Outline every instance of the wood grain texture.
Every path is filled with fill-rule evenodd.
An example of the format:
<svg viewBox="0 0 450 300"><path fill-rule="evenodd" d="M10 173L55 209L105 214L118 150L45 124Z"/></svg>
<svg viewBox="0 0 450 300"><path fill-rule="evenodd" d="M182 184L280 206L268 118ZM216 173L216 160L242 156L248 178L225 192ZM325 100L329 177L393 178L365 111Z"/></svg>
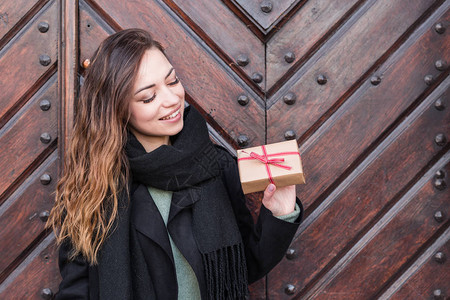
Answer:
<svg viewBox="0 0 450 300"><path fill-rule="evenodd" d="M10 271L21 262L20 258L29 247L34 248L33 241L44 232L45 221L41 220L39 216L41 212L49 212L54 204L53 193L56 187L57 171L57 154L53 153L34 173L30 175L24 183L8 200L8 202L3 204L0 210L0 240L3 241L0 245L0 251L2 255L0 258L0 281L7 276ZM40 178L43 174L47 174L51 176L52 180L48 185L44 185L40 182Z"/></svg>
<svg viewBox="0 0 450 300"><path fill-rule="evenodd" d="M395 2L382 0L374 3L339 39L323 56L312 59L307 70L300 69L281 90L268 100L269 104L278 99L278 101L268 109L267 116L268 127L267 132L267 142L276 142L282 138L286 130L294 130L298 139L316 123L321 121L321 117L329 110L334 109L341 104L340 100L365 72L372 68L374 63L387 52L405 32L430 7L436 4L436 1L428 0L416 0L408 2L407 7L401 1ZM293 91L297 96L296 106L288 107L284 102L279 100L288 91ZM316 78L320 75L324 75L329 81L323 85L318 84ZM279 122L281 116L283 122Z"/></svg>
<svg viewBox="0 0 450 300"><path fill-rule="evenodd" d="M56 87L56 75L49 82L45 84L39 92L19 111L15 117L0 130L0 143L2 147L0 154L0 173L5 174L0 182L0 204L5 200L3 194L16 180L29 176L26 173L32 163L45 151L50 147L57 137L58 132L57 128L58 124L58 99ZM49 100L52 106L48 111L44 111L39 107L40 101L45 99ZM40 137L44 133L48 133L51 138L51 142L47 144L41 142Z"/></svg>
<svg viewBox="0 0 450 300"><path fill-rule="evenodd" d="M333 275L333 279L326 286L322 288L319 295L316 299L327 299L342 295L343 291L342 287L351 281L352 285L350 295L346 295L347 299L362 299L374 298L379 290L390 281L394 275L411 262L420 251L424 243L428 244L436 233L444 224L436 221L433 216L439 209L443 214L449 216L450 208L448 204L448 193L439 190L434 187L434 174L432 174L427 183L412 199L402 199L402 202L407 202L401 210L393 213L397 214L393 218L339 273ZM447 174L450 170L450 163L441 167ZM450 289L450 280L441 287Z"/></svg>
<svg viewBox="0 0 450 300"><path fill-rule="evenodd" d="M51 233L26 259L0 286L0 299L45 299L41 294L43 289L50 289L53 293L58 290L58 284L61 278L58 271L57 264L57 252L54 243L54 237Z"/></svg>
<svg viewBox="0 0 450 300"><path fill-rule="evenodd" d="M431 74L436 78L441 72L434 67L434 62L441 58L450 59L450 53L444 50L450 46L450 36L436 36L436 32L432 29L432 25L439 20L450 20L450 10L443 15L438 14L428 20L425 26L418 32L422 36L414 36L406 43L404 48L400 49L384 64L378 69L377 74L383 78L379 86L373 86L368 79L335 115L326 122L320 130L302 145L301 152L305 171L307 175L307 184L299 189L298 195L304 202L305 208L311 206L332 183L346 171L349 167L398 118L429 88L422 79L427 74Z"/></svg>
<svg viewBox="0 0 450 300"><path fill-rule="evenodd" d="M15 1L2 1L0 4L0 40L6 35L8 31L12 29L31 9L35 5L40 2L41 3L46 1L42 1L33 0L35 1L25 0L19 0Z"/></svg>
<svg viewBox="0 0 450 300"><path fill-rule="evenodd" d="M231 63L246 74L249 79L247 82L251 83L251 77L253 73L259 73L265 77L265 60L264 57L265 49L264 45L250 30L247 26L243 23L226 7L222 1L200 0L193 5L192 1L182 0L173 0L175 8L180 15L182 11L187 17L186 23L190 24L192 20L196 27L205 34L198 34L206 41L210 40L215 44L211 47L225 55L224 60ZM244 55L248 57L249 63L245 66L238 66L237 59L240 55ZM264 90L265 88L265 78L258 85Z"/></svg>
<svg viewBox="0 0 450 300"><path fill-rule="evenodd" d="M442 299L448 299L450 292L450 288L449 284L450 280L450 272L448 272L448 267L450 251L450 230L446 229L448 231L441 236L443 246L437 249L428 256L425 264L418 266L416 271L413 274L390 299L394 300L411 299L433 299L433 292L438 289L440 289L444 298ZM444 253L446 256L446 261L442 264L437 262L434 258L434 256L438 251Z"/></svg>
<svg viewBox="0 0 450 300"><path fill-rule="evenodd" d="M265 31L270 30L270 27L274 25L282 16L285 12L287 10L294 5L298 1L294 0L286 0L270 1L272 5L271 11L266 13L262 11L261 7L262 1L253 1L239 0L235 0L239 7L247 14Z"/></svg>
<svg viewBox="0 0 450 300"><path fill-rule="evenodd" d="M343 21L344 17L353 6L360 5L362 1L355 0L351 1L346 0L330 1L315 0L313 1L307 1L304 5L267 43L266 57L267 75L267 89L274 89L273 85L283 77L288 77L294 65L305 61L306 57L317 47L321 40L327 39L334 27L338 26ZM284 59L285 53L292 52L295 56L295 60L289 63ZM297 29L302 28L302 30Z"/></svg>
<svg viewBox="0 0 450 300"><path fill-rule="evenodd" d="M437 132L448 131L450 122L450 110L438 111L434 106L435 97L430 97L408 118L399 127L376 152L354 180L348 183L341 193L334 196L327 208L310 223L293 243L292 247L297 250L299 259L295 261L282 261L269 275L269 284L273 289L270 296L279 299L285 298L284 285L290 283L298 287L298 295L304 295L304 287L314 283L322 270L330 268L337 258L342 257L348 247L356 242L358 238L384 209L397 201L398 194L415 179L436 155L442 155L443 148L435 144L434 139ZM282 276L284 280L275 280ZM300 267L302 272L296 272ZM341 285L342 290L347 287Z"/></svg>
<svg viewBox="0 0 450 300"><path fill-rule="evenodd" d="M20 103L21 98L27 93L32 93L38 88L34 87L43 75L56 63L57 55L57 19L58 15L56 7L56 2L52 1L26 26L21 31L11 42L0 51L0 83L2 90L0 97L0 127L16 112L16 108L21 106L25 103ZM45 33L39 32L37 25L42 21L47 21L49 24L49 30ZM39 59L40 55L48 55L52 63L48 66L44 66L40 64Z"/></svg>
<svg viewBox="0 0 450 300"><path fill-rule="evenodd" d="M230 140L235 144L238 137L244 134L248 136L250 145L264 144L264 110L256 100L257 96L252 92L239 80L230 74L230 70L222 65L204 48L196 42L191 31L177 23L174 18L163 9L164 5L153 1L141 1L129 2L100 0L95 3L100 7L123 28L135 27L146 28L152 32L156 40L160 41L166 48L166 53L174 65L186 91L192 100L194 105L199 108L215 128L227 133ZM250 98L249 104L243 107L236 101L240 94L246 94Z"/></svg>

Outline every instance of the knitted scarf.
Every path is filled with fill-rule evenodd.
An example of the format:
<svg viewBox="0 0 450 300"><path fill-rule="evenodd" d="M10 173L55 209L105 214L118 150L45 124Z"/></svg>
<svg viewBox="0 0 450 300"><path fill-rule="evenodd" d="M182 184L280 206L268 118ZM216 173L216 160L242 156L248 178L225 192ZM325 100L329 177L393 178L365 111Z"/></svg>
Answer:
<svg viewBox="0 0 450 300"><path fill-rule="evenodd" d="M130 165L133 181L160 189L174 192L188 195L185 199L190 199L198 197L192 206L192 223L194 236L202 257L209 299L244 299L247 294L247 272L244 249L241 237L226 189L221 179L219 159L220 155L210 140L205 120L194 107L187 107L184 114L184 127L180 133L170 138L172 145L163 145L148 154L133 134L129 134L126 150Z"/></svg>

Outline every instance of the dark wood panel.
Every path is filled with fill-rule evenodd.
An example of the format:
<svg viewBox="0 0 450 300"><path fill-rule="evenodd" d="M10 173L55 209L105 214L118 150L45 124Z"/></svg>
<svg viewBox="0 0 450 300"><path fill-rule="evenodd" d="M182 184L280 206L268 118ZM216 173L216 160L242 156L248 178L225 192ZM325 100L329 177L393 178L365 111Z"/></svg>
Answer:
<svg viewBox="0 0 450 300"><path fill-rule="evenodd" d="M185 14L189 18L188 23L192 20L199 29L206 34L201 34L203 40L211 39L216 44L213 48L218 48L219 51L225 53L224 61L234 62L236 69L240 69L247 74L248 78L251 78L253 73L258 73L265 77L265 64L264 54L265 50L264 44L250 31L248 27L235 16L222 1L200 0L193 5L192 1L184 0L173 0L176 5L171 5L180 14ZM244 66L238 66L238 58L242 56L248 58L248 64ZM259 85L262 89L265 89L265 78Z"/></svg>
<svg viewBox="0 0 450 300"><path fill-rule="evenodd" d="M46 219L41 219L40 214L44 212L49 212L54 203L53 193L56 187L57 169L57 154L55 151L24 183L0 208L0 239L2 242L0 245L0 253L3 253L0 257L0 281L11 271L11 267L15 267L16 265L10 266L11 262L20 263L20 261L16 261L28 247L32 246L33 241L43 232ZM49 175L52 180L47 184L42 184L40 178L45 174Z"/></svg>
<svg viewBox="0 0 450 300"><path fill-rule="evenodd" d="M176 23L173 18L156 3L152 1L141 1L129 2L100 0L96 2L102 9L122 27L139 27L151 30L157 40L161 41L166 48L166 52L177 69L178 74L187 92L196 106L202 110L206 117L215 128L223 133L227 133L234 143L239 136L243 134L248 135L249 145L264 144L264 109L255 101L256 95L244 87L242 82L227 72L226 68L215 59L191 37L193 33ZM244 107L238 104L237 99L240 94L247 94L250 100L248 104Z"/></svg>
<svg viewBox="0 0 450 300"><path fill-rule="evenodd" d="M433 294L436 290L440 289L443 296L442 299L447 299L450 295L450 289L449 285L450 279L450 271L449 273L448 268L450 253L450 231L449 230L442 236L443 242L446 243L429 257L424 265L420 266L417 271L413 273L413 274L390 299L394 300L411 299L436 299ZM434 257L437 252L442 252L445 256L445 261L442 263L438 262Z"/></svg>
<svg viewBox="0 0 450 300"><path fill-rule="evenodd" d="M441 72L434 67L434 62L440 59L450 60L450 53L444 49L450 48L450 35L438 35L432 27L435 22L450 19L450 11L447 11L444 16L436 15L428 20L422 30L417 32L420 36L413 36L404 47L395 53L393 57L380 67L376 73L383 78L381 83L375 87L368 79L361 87L333 117L324 124L317 134L312 136L301 148L304 167L307 173L307 184L298 189L298 195L304 202L305 207L309 207L352 164L390 125L429 88L425 83L423 79L426 74L432 74L436 79Z"/></svg>
<svg viewBox="0 0 450 300"><path fill-rule="evenodd" d="M0 286L0 299L51 299L51 293L50 297L42 296L43 289L49 289L53 292L57 291L60 279L60 277L57 265L57 255L56 248L54 244L54 238L51 233L26 259L15 271L11 276L6 279Z"/></svg>
<svg viewBox="0 0 450 300"><path fill-rule="evenodd" d="M267 102L272 103L280 98L289 91L297 94L297 100L294 106L287 106L282 100L276 103L267 111L267 121L269 125L267 131L268 142L276 142L283 138L285 131L294 130L299 138L330 109L335 109L341 97L348 93L350 88L360 79L363 74L373 67L374 63L388 51L413 23L431 6L442 1L422 0L409 1L407 6L397 1L382 0L375 2L363 16L349 28L329 50L328 52L319 58L314 57L309 64L310 68L306 70L301 70L276 94ZM321 85L315 80L320 74L327 78L326 84ZM282 123L278 120L283 116Z"/></svg>
<svg viewBox="0 0 450 300"><path fill-rule="evenodd" d="M79 65L83 67L83 63L86 59L90 59L101 41L114 32L114 30L103 21L84 1L79 1L79 51L80 49L79 58Z"/></svg>
<svg viewBox="0 0 450 300"><path fill-rule="evenodd" d="M234 0L240 6L242 10L246 13L258 24L265 30L268 30L275 22L281 18L284 13L298 1L294 0L288 0L268 1L266 2L270 2L270 12L268 9L269 5L263 5L263 1L254 1L238 0ZM265 7L265 11L263 11L262 7Z"/></svg>
<svg viewBox="0 0 450 300"><path fill-rule="evenodd" d="M274 84L283 77L288 76L287 72L297 63L305 60L305 55L309 55L311 51L321 40L326 38L335 27L339 25L344 17L354 6L358 6L362 1L353 0L335 1L327 1L316 0L312 1L307 1L301 9L278 31L274 37L267 42L266 62L267 70L267 88L272 89ZM290 52L295 55L294 61L288 62L285 59L285 55Z"/></svg>
<svg viewBox="0 0 450 300"><path fill-rule="evenodd" d="M18 113L15 117L0 130L0 143L2 147L0 154L0 174L3 174L0 184L0 203L4 202L3 194L18 177L23 177L25 172L36 158L51 145L57 136L58 100L56 82L56 74L42 88ZM40 107L41 100L48 100L51 104L51 108L47 111L43 111ZM42 133L48 133L52 140L47 144L42 142L40 139Z"/></svg>
<svg viewBox="0 0 450 300"><path fill-rule="evenodd" d="M313 215L305 221L306 228L301 228L299 237L293 243L291 247L297 251L298 260L283 260L269 275L269 283L273 290L270 296L276 299L281 299L286 296L283 291L285 284L293 284L297 289L298 295L304 295L304 288L316 282L322 270L330 268L360 236L380 213L395 202L403 189L407 188L410 184L439 152L443 153L443 147L436 145L434 138L437 133L450 131L450 110L438 111L434 106L435 96L429 98L397 128L366 162L362 163L365 167L358 171L344 187L336 188L341 191L329 199L325 210L319 215Z"/></svg>
<svg viewBox="0 0 450 300"><path fill-rule="evenodd" d="M424 244L428 244L436 233L445 223L435 221L434 215L436 211L440 211L447 217L450 212L450 208L448 204L448 191L440 191L434 187L434 174L429 174L428 182L422 188L412 199L402 199L399 206L392 209L396 215L351 261L344 269L339 272L327 286L322 289L317 299L342 295L342 287L351 282L352 286L350 294L345 298L364 299L374 298L378 291L398 272L407 264L411 264L410 260L420 251ZM450 289L450 280L441 287ZM449 175L450 163L443 168ZM377 229L384 225L377 225L372 226Z"/></svg>
<svg viewBox="0 0 450 300"><path fill-rule="evenodd" d="M0 126L4 125L6 119L10 117L10 111L7 116L5 114L14 106L20 107L24 103L17 103L24 94L33 87L43 74L56 62L57 52L57 29L58 25L57 20L58 16L56 2L52 0L51 5L46 5L45 10L41 11L34 20L27 25L8 45L4 47L0 53L0 68L2 76L0 78L0 85L2 88L2 92L0 96ZM45 33L41 33L38 29L37 25L44 21L49 22L49 30ZM48 55L52 62L47 66L40 65L40 55Z"/></svg>
<svg viewBox="0 0 450 300"><path fill-rule="evenodd" d="M30 9L39 2L44 2L35 0L34 1L26 0L18 0L16 1L2 1L0 4L0 41L8 31L19 22Z"/></svg>

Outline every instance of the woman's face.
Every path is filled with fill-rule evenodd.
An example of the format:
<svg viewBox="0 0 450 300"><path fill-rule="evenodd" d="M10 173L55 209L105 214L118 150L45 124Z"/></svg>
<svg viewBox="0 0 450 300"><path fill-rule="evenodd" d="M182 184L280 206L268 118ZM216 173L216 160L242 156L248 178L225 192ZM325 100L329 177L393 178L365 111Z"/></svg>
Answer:
<svg viewBox="0 0 450 300"><path fill-rule="evenodd" d="M185 92L183 87L176 75L174 69L163 53L155 48L146 51L141 61L133 91L133 96L129 103L130 116L129 127L132 132L143 146L149 152L164 144L168 144L169 140L169 136L175 135L181 131L183 127L183 116L185 96Z"/></svg>

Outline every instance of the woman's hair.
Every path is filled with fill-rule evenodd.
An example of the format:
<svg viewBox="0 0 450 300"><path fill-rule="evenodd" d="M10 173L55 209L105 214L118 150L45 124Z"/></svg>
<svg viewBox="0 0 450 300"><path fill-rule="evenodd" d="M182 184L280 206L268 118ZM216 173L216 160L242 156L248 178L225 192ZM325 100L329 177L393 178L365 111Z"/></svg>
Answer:
<svg viewBox="0 0 450 300"><path fill-rule="evenodd" d="M71 259L80 254L86 258L89 263L96 264L98 252L111 230L117 216L119 193L128 196L128 162L124 148L126 142L129 113L129 102L142 57L147 50L155 47L164 53L163 47L144 30L138 29L128 29L113 34L104 40L94 54L86 73L75 110L74 126L67 153L64 158L64 173L57 184L55 205L51 211L47 226L52 227L56 234L57 243L70 242L73 248Z"/></svg>

